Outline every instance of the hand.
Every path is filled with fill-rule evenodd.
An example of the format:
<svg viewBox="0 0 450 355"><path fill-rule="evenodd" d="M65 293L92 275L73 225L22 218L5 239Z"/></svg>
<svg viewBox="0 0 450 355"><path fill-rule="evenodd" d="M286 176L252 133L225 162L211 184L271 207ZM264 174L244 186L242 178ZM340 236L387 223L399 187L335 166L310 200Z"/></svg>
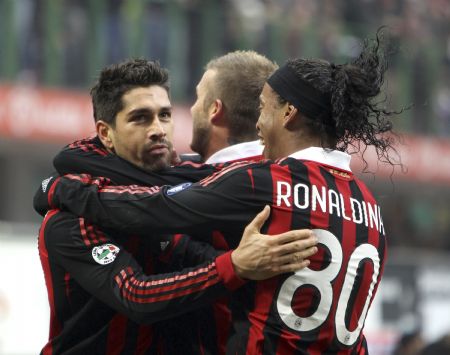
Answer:
<svg viewBox="0 0 450 355"><path fill-rule="evenodd" d="M241 241L237 249L232 252L231 257L233 265L238 276L245 279L256 280L263 280L283 273L296 271L308 266L310 262L307 258L313 255L317 252L317 238L311 230L307 229L290 231L277 235L269 235L261 234L260 230L270 214L270 207L266 206L247 226L244 231Z"/></svg>

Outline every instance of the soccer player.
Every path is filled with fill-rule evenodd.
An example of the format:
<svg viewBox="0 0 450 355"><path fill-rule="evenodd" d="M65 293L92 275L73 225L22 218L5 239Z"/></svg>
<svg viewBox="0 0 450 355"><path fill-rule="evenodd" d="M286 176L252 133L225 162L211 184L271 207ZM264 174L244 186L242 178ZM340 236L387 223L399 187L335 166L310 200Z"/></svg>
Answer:
<svg viewBox="0 0 450 355"><path fill-rule="evenodd" d="M96 178L63 177L53 182L48 200L53 206L69 210L104 226L120 229L124 227L137 233L150 229L162 232L179 231L190 232L219 229L232 247L238 245L240 233L253 214L266 204L272 205L272 214L265 232L278 233L294 228L314 228L322 250L312 257L310 266L301 271L254 283L249 283L233 294L232 305L233 309L234 335L229 339L227 352L244 354L335 353L367 353L367 344L362 331L367 313L382 275L386 250L386 238L380 208L370 191L350 170L350 156L343 151L350 145L360 142L374 146L380 156L387 157L390 140L384 134L392 129L389 113L375 99L380 92L385 70L384 45L378 33L376 41L366 41L358 58L348 64L336 65L323 60L298 59L289 61L269 78L261 94L261 112L257 125L260 138L265 145L264 154L268 161L251 164L236 163L197 184L147 189L130 193L126 187L116 187Z"/></svg>
<svg viewBox="0 0 450 355"><path fill-rule="evenodd" d="M266 80L276 69L277 65L261 55L253 51L235 51L212 60L205 66L205 72L196 88L196 101L191 108L191 113L193 120L193 133L191 145L191 149L199 154L205 163L219 163L241 159L262 159L262 146L258 143L255 127L259 114L259 96Z"/></svg>
<svg viewBox="0 0 450 355"><path fill-rule="evenodd" d="M275 260L270 260L271 252L275 257L287 249L296 249L305 242L276 246L273 238L256 238L265 217L261 214L247 230L245 240L234 252L223 254L204 244L179 236L173 238L155 237L144 239L111 230L98 228L84 219L59 210L51 210L46 215L40 231L39 249L47 286L51 311L50 338L43 350L44 354L70 352L103 353L138 351L161 352L153 329L134 322L152 322L174 316L202 306L244 283L238 276L249 278L264 278L288 269L304 266L307 262L292 259L292 255L281 255L279 271L270 270L272 266L278 267ZM113 162L120 161L124 170L138 170L149 184L160 183L171 174L158 176L153 171L168 168L171 158L171 138L172 128L171 107L168 95L167 72L156 63L142 60L135 60L104 69L92 93L97 133L104 146L100 148L93 145L82 147ZM169 274L155 274L153 268L159 260L172 259L181 264L194 266ZM124 178L118 168L112 176L117 182ZM294 238L297 232L281 236L286 242ZM304 259L309 252L297 252L294 256ZM48 180L41 186L45 190L51 187ZM125 280L120 278L126 274L131 276ZM121 294L120 289L127 290L127 295ZM130 188L136 193L140 188Z"/></svg>

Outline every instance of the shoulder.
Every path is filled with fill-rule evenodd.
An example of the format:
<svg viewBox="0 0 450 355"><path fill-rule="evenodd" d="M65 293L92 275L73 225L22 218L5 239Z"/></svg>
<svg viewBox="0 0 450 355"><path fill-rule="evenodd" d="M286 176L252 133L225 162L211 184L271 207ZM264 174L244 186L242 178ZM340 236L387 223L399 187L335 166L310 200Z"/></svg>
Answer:
<svg viewBox="0 0 450 355"><path fill-rule="evenodd" d="M110 154L103 145L100 140L97 136L92 136L79 140L75 141L68 145L63 149L63 152L78 152L91 153L100 156L106 156Z"/></svg>
<svg viewBox="0 0 450 355"><path fill-rule="evenodd" d="M283 168L278 162L270 160L264 160L257 162L251 162L245 161L235 162L228 165L221 170L206 178L199 183L203 186L206 186L212 183L218 184L222 182L228 182L233 184L239 181L242 181L246 179L251 179L256 176L271 174L272 171L281 169L282 171Z"/></svg>
<svg viewBox="0 0 450 355"><path fill-rule="evenodd" d="M46 245L49 250L56 248L63 245L66 246L70 244L81 246L86 245L82 240L94 231L93 226L83 219L67 212L54 209L48 212L45 217L42 223L40 233Z"/></svg>

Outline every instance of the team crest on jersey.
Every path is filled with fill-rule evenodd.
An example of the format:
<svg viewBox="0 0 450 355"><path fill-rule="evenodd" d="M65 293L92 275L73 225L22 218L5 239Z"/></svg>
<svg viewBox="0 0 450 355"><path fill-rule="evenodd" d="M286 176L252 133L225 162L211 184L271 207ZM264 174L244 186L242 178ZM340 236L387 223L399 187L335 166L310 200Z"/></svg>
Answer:
<svg viewBox="0 0 450 355"><path fill-rule="evenodd" d="M94 260L98 263L102 265L106 265L113 262L115 259L120 250L121 249L112 244L106 244L92 248L92 255Z"/></svg>
<svg viewBox="0 0 450 355"><path fill-rule="evenodd" d="M192 185L192 183L188 182L184 183L183 183L170 188L166 192L167 195L170 196L175 194L186 189Z"/></svg>

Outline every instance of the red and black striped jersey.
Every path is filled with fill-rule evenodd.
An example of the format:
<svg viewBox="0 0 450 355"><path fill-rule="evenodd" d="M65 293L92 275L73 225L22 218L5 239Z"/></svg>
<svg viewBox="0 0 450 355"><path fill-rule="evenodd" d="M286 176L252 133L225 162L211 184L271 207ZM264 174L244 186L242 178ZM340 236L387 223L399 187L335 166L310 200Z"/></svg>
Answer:
<svg viewBox="0 0 450 355"><path fill-rule="evenodd" d="M228 297L220 297L212 304L205 299L201 308L188 312L186 307L183 314L173 318L176 313L172 314L170 304L166 313L171 319L159 321L152 326L140 326L130 319L113 311L116 308L105 305L102 298L94 304L99 312L107 313L111 315L94 326L102 330L102 335L95 331L91 334L85 333L86 338L93 338L88 342L78 337L79 346L70 349L89 353L98 347L108 353L129 353L134 348L151 353L166 354L199 354L219 354L224 352L226 338L230 327L230 313L227 306ZM60 173L82 173L99 174L121 184L138 183L146 185L176 183L183 181L196 181L221 168L223 164L208 166L187 162L179 166L176 170L168 169L158 174L146 172L115 155L108 152L96 136L77 141L65 147L54 159L55 169ZM166 252L164 258L153 257L154 251L160 251L159 243L148 243L152 239L132 238L133 242L127 241L127 237L122 236L120 241L135 259L138 264L148 274L163 274L167 276L178 270L182 270L187 267L193 267L204 261L199 257L204 249L192 247L185 251L190 255L181 259L178 245L174 257L168 258ZM84 324L90 313L82 312L70 314L70 322L59 322L62 326L56 334L54 325L50 332L50 340L45 349L51 348L58 349L55 353L60 353L67 341L67 334L75 328L89 329ZM45 224L45 235L59 233L66 236L79 230L79 235L86 235L86 227L81 228L71 215L60 213ZM54 288L49 288L49 301L59 305L68 305L64 299L68 294L61 292L54 292ZM218 249L224 250L228 248L219 233L203 237ZM84 290L77 279L66 270L64 264L59 264L59 274L69 275L74 290ZM114 344L118 344L116 352L109 348L105 348L106 344L105 332L114 335ZM54 248L55 252L50 254L50 258L43 260L43 264L53 264L62 250ZM66 309L60 307L57 316L52 312L52 324L56 324L55 320L69 313ZM53 274L47 276L51 269L45 268L47 279L58 278ZM84 301L91 303L89 292L85 292ZM97 227L90 225L89 230L101 233ZM113 233L109 233L112 241L118 239ZM69 256L61 259L67 263L71 260ZM119 323L112 321L115 316L121 319ZM62 284L57 280L46 285ZM80 299L76 291L71 298ZM79 310L87 309L80 304ZM199 300L206 296L199 294ZM126 248L132 243L133 249ZM174 289L178 288L178 284L173 284ZM72 325L66 330L65 324ZM148 314L151 319L159 319ZM177 278L177 272L172 276Z"/></svg>
<svg viewBox="0 0 450 355"><path fill-rule="evenodd" d="M50 308L50 328L49 341L43 349L42 354L80 353L92 354L168 354L164 331L149 325L205 306L239 286L243 283L234 273L229 253L222 254L207 244L190 240L188 236L176 235L168 237L137 238L104 231L83 219L56 209L47 213L40 230L39 239L39 251L48 293ZM168 264L171 260L180 265L196 265L177 272L154 273L158 263Z"/></svg>
<svg viewBox="0 0 450 355"><path fill-rule="evenodd" d="M194 235L197 231L220 230L231 248L237 246L244 227L265 204L272 207L271 217L263 232L277 234L292 229L313 228L319 239L319 252L311 258L311 265L303 270L264 281L250 283L233 294L232 300L234 333L229 340L227 350L231 353L250 354L363 354L368 351L362 331L368 309L373 299L382 274L386 251L385 231L379 206L367 187L350 172L348 154L313 147L296 153L290 157L274 162L268 161L252 164L236 163L196 184L187 184L171 187L140 189L136 192L129 188L104 185L101 180L73 176L62 178L52 189L54 194L48 198L55 206L85 217L98 224L120 230L125 224L127 229L140 234L149 228L161 232L184 232Z"/></svg>

